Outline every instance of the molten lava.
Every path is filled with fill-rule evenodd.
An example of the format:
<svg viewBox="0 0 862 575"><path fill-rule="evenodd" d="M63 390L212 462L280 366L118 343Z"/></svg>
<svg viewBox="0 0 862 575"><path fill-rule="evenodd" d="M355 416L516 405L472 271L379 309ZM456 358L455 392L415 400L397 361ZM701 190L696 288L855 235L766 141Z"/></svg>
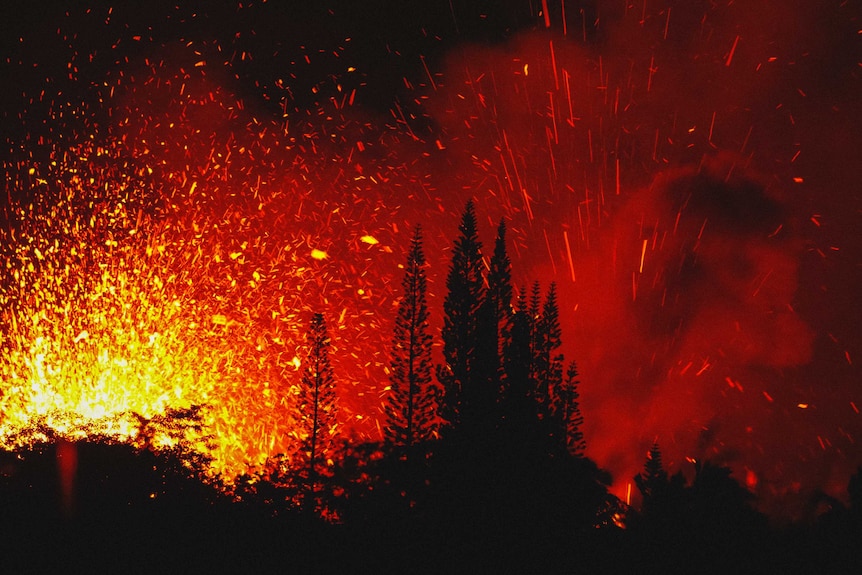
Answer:
<svg viewBox="0 0 862 575"><path fill-rule="evenodd" d="M292 433L299 372L298 356L310 310L330 313L339 338L376 327L376 311L390 294L365 272L375 263L379 239L387 236L360 200L319 206L306 162L247 116L245 126L229 119L240 105L201 80L193 88L191 80L152 78L143 86L165 81L171 106L140 115L136 101L153 96L128 89L126 107L110 111L122 119L103 128L95 119L88 122L89 134L70 144L42 139L22 145L20 161L6 165L11 199L4 228L0 298L3 346L0 368L4 389L0 404L0 437L7 447L32 439L35 428L70 439L96 433L136 442L142 422L169 411L201 406L203 431L185 439L212 459L212 470L228 479L276 454L291 454L298 438ZM351 367L349 354L339 373L344 385L381 365L374 360ZM213 119L229 123L220 134L202 136ZM347 406L347 420L369 410ZM384 329L372 329L370 339L383 337ZM156 444L172 442L168 437L156 437ZM196 86L202 97L190 96ZM352 427L364 434L361 423Z"/></svg>

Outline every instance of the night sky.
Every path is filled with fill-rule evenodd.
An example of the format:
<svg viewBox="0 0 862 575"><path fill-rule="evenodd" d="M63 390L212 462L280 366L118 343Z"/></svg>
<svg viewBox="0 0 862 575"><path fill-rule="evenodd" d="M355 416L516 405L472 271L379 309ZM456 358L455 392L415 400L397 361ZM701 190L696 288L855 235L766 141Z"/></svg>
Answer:
<svg viewBox="0 0 862 575"><path fill-rule="evenodd" d="M274 345L297 340L309 310L322 310L331 320L345 434L377 440L391 326L404 254L416 222L425 228L434 323L440 325L449 247L466 200L474 198L487 256L499 218L507 220L516 286L556 283L560 295L564 353L578 362L588 456L615 475L614 493L622 497L654 441L660 443L667 468L691 473L694 459L726 463L772 514L803 514L817 489L842 498L850 475L862 462L862 337L859 295L862 291L862 83L862 11L858 3L833 0L671 1L478 0L270 2L122 3L5 3L0 14L0 89L5 245L38 245L45 237L80 238L43 212L55 193L99 211L123 202L152 224L143 234L170 254L135 266L117 250L144 249L130 243L92 253L88 274L102 261L111 274L147 275L150 263L166 273L127 292L185 310L158 321L208 317L224 337L177 335L181 349L208 349L213 371L241 368L255 380L244 392L228 377L200 397L227 404L221 434L272 377L270 365L290 366L293 352L272 352ZM29 300L6 274L3 301L32 316L49 298ZM237 436L236 452L250 435L267 452L266 438L290 432L279 427ZM20 331L7 314L3 318L7 348L36 333ZM127 220L111 211L105 232ZM68 332L79 343L88 318ZM15 210L30 201L42 207L23 215ZM101 146L98 163L80 159ZM267 408L279 409L266 387Z"/></svg>

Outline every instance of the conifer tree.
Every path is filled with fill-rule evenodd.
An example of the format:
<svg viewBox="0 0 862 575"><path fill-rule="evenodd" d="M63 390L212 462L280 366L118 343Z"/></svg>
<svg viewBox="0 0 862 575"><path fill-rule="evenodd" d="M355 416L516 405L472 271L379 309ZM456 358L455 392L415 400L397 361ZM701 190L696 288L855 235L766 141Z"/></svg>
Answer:
<svg viewBox="0 0 862 575"><path fill-rule="evenodd" d="M446 283L447 293L444 303L444 323L442 331L444 364L438 367L437 374L445 393L442 415L452 425L460 425L465 404L475 403L476 364L479 311L484 300L484 279L482 273L481 245L478 236L474 205L470 200L466 205L459 228L459 236L454 242L452 260Z"/></svg>
<svg viewBox="0 0 862 575"><path fill-rule="evenodd" d="M539 321L541 317L541 287L539 281L535 280L532 285L528 297L526 292L522 291L522 295L524 299L526 317L528 321L529 329L530 352L531 356L530 365L530 379L535 384L538 378L540 346L539 327ZM535 399L535 388L531 393Z"/></svg>
<svg viewBox="0 0 862 575"><path fill-rule="evenodd" d="M510 335L507 339L504 362L506 374L506 384L504 393L508 411L517 412L517 418L534 423L539 413L539 376L547 370L541 367L541 335L540 330L542 302L540 284L536 280L529 291L522 287L518 292Z"/></svg>
<svg viewBox="0 0 862 575"><path fill-rule="evenodd" d="M536 398L538 403L541 416L546 417L554 400L553 394L562 382L563 356L558 352L561 345L561 329L559 319L559 310L557 301L556 284L551 282L537 323L536 334L535 360L536 364L535 373L537 388Z"/></svg>
<svg viewBox="0 0 862 575"><path fill-rule="evenodd" d="M575 361L571 361L568 366L565 378L556 394L554 410L559 424L559 432L561 436L561 443L570 454L578 457L583 456L586 445L581 427L583 423L583 417L580 410L578 386L579 386L577 366Z"/></svg>
<svg viewBox="0 0 862 575"><path fill-rule="evenodd" d="M538 327L541 314L541 306L542 302L541 297L541 287L539 281L535 280L531 288L529 299L528 313L531 323L531 328L532 348L537 350L538 344Z"/></svg>
<svg viewBox="0 0 862 575"><path fill-rule="evenodd" d="M426 262L422 246L421 228L417 224L408 255L402 285L404 294L399 302L392 345L390 381L391 393L385 408L386 424L385 433L386 439L395 445L404 447L408 458L412 447L431 438L436 426L436 401L431 383L431 341L426 291L427 285L425 266Z"/></svg>
<svg viewBox="0 0 862 575"><path fill-rule="evenodd" d="M531 340L532 336L531 323L527 307L525 290L521 290L511 324L511 330L506 342L504 362L505 370L505 386L503 396L503 417L516 426L522 426L535 419L536 412L533 395L534 384L531 378L532 365L533 361L532 357Z"/></svg>
<svg viewBox="0 0 862 575"><path fill-rule="evenodd" d="M635 483L643 498L644 504L644 509L648 508L656 497L660 497L667 487L669 482L667 473L662 464L662 458L660 448L656 441L648 452L643 471L633 478Z"/></svg>
<svg viewBox="0 0 862 575"><path fill-rule="evenodd" d="M306 338L307 345L302 363L302 375L298 400L299 404L298 433L303 442L302 450L307 458L307 470L309 478L313 480L316 476L320 462L325 460L327 450L331 448L336 426L336 397L333 372L329 358L330 340L323 314L314 312Z"/></svg>
<svg viewBox="0 0 862 575"><path fill-rule="evenodd" d="M490 261L490 265L487 277L488 285L484 302L479 314L477 362L479 371L477 381L480 387L482 407L489 412L498 402L505 377L504 348L511 329L513 312L512 305L511 264L506 248L505 240L506 228L504 220L501 220L498 228L493 256Z"/></svg>
<svg viewBox="0 0 862 575"><path fill-rule="evenodd" d="M490 269L488 275L488 292L487 299L492 303L496 325L495 343L499 360L498 370L502 368L504 345L511 329L513 310L512 306L513 292L511 281L511 263L506 246L506 229L505 221L501 219L497 232L495 243L494 253L490 263Z"/></svg>

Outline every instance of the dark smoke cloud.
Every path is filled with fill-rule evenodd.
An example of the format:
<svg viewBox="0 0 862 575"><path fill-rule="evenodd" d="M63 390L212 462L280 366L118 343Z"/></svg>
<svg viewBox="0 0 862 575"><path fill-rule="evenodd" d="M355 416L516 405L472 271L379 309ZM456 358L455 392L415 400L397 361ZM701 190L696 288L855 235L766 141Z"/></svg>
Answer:
<svg viewBox="0 0 862 575"><path fill-rule="evenodd" d="M852 157L860 147L858 9L840 2L762 2L671 2L660 5L597 4L581 13L569 10L568 37L557 25L519 34L503 45L463 45L453 50L425 106L443 134L447 152L432 168L457 201L474 194L491 221L503 214L512 221L516 272L521 280L560 284L566 354L580 363L589 454L616 474L622 494L626 482L641 468L648 445L658 439L672 469L691 470L685 458L708 458L732 465L738 478L760 493L773 512L820 489L841 496L848 476L862 460L855 442L860 433L858 370L853 361L862 351L858 322L861 310L852 295L860 290L860 167Z"/></svg>
<svg viewBox="0 0 862 575"><path fill-rule="evenodd" d="M787 221L783 206L768 195L762 184L742 174L727 178L731 164L719 157L697 166L659 175L651 186L634 192L602 232L598 247L576 260L584 279L570 289L579 308L571 317L572 351L583 367L585 412L591 414L589 437L598 457L609 453L608 465L623 478L639 469L647 445L658 439L673 464L679 465L687 458L710 458L757 467L763 440L751 436L763 431L761 414L775 402L793 403L795 394L780 390L788 370L811 361L813 334L809 324L793 310L803 243ZM616 422L627 422L621 430Z"/></svg>

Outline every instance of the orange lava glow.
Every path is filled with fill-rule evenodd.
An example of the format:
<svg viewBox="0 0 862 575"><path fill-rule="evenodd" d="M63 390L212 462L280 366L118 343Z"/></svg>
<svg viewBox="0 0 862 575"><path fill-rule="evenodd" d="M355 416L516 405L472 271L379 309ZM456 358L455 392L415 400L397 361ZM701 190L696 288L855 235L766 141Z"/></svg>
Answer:
<svg viewBox="0 0 862 575"><path fill-rule="evenodd" d="M375 309L390 296L365 277L386 230L367 234L375 216L350 217L364 226L353 230L345 212L363 209L359 202L315 208L310 197L315 185L286 142L280 142L250 117L209 138L200 136L209 121L229 122L240 105L202 83L197 89L175 78L166 81L171 110L141 115L134 100L153 96L129 90L126 108L113 111L121 119L105 127L88 120L89 133L70 144L55 142L23 150L20 162L5 169L13 191L4 229L0 291L0 377L5 383L0 402L0 443L9 448L32 439L32 428L43 425L60 437L74 439L96 433L133 443L139 437L141 421L174 409L202 406L203 430L185 439L212 459L212 472L229 479L279 453L289 456L298 442L293 427L304 328L312 310L330 314L335 343L369 329L379 337ZM364 370L380 369L379 364L355 362L356 353L348 356L338 373L345 387ZM353 414L348 389L344 420L362 420ZM350 430L366 434L360 422Z"/></svg>

